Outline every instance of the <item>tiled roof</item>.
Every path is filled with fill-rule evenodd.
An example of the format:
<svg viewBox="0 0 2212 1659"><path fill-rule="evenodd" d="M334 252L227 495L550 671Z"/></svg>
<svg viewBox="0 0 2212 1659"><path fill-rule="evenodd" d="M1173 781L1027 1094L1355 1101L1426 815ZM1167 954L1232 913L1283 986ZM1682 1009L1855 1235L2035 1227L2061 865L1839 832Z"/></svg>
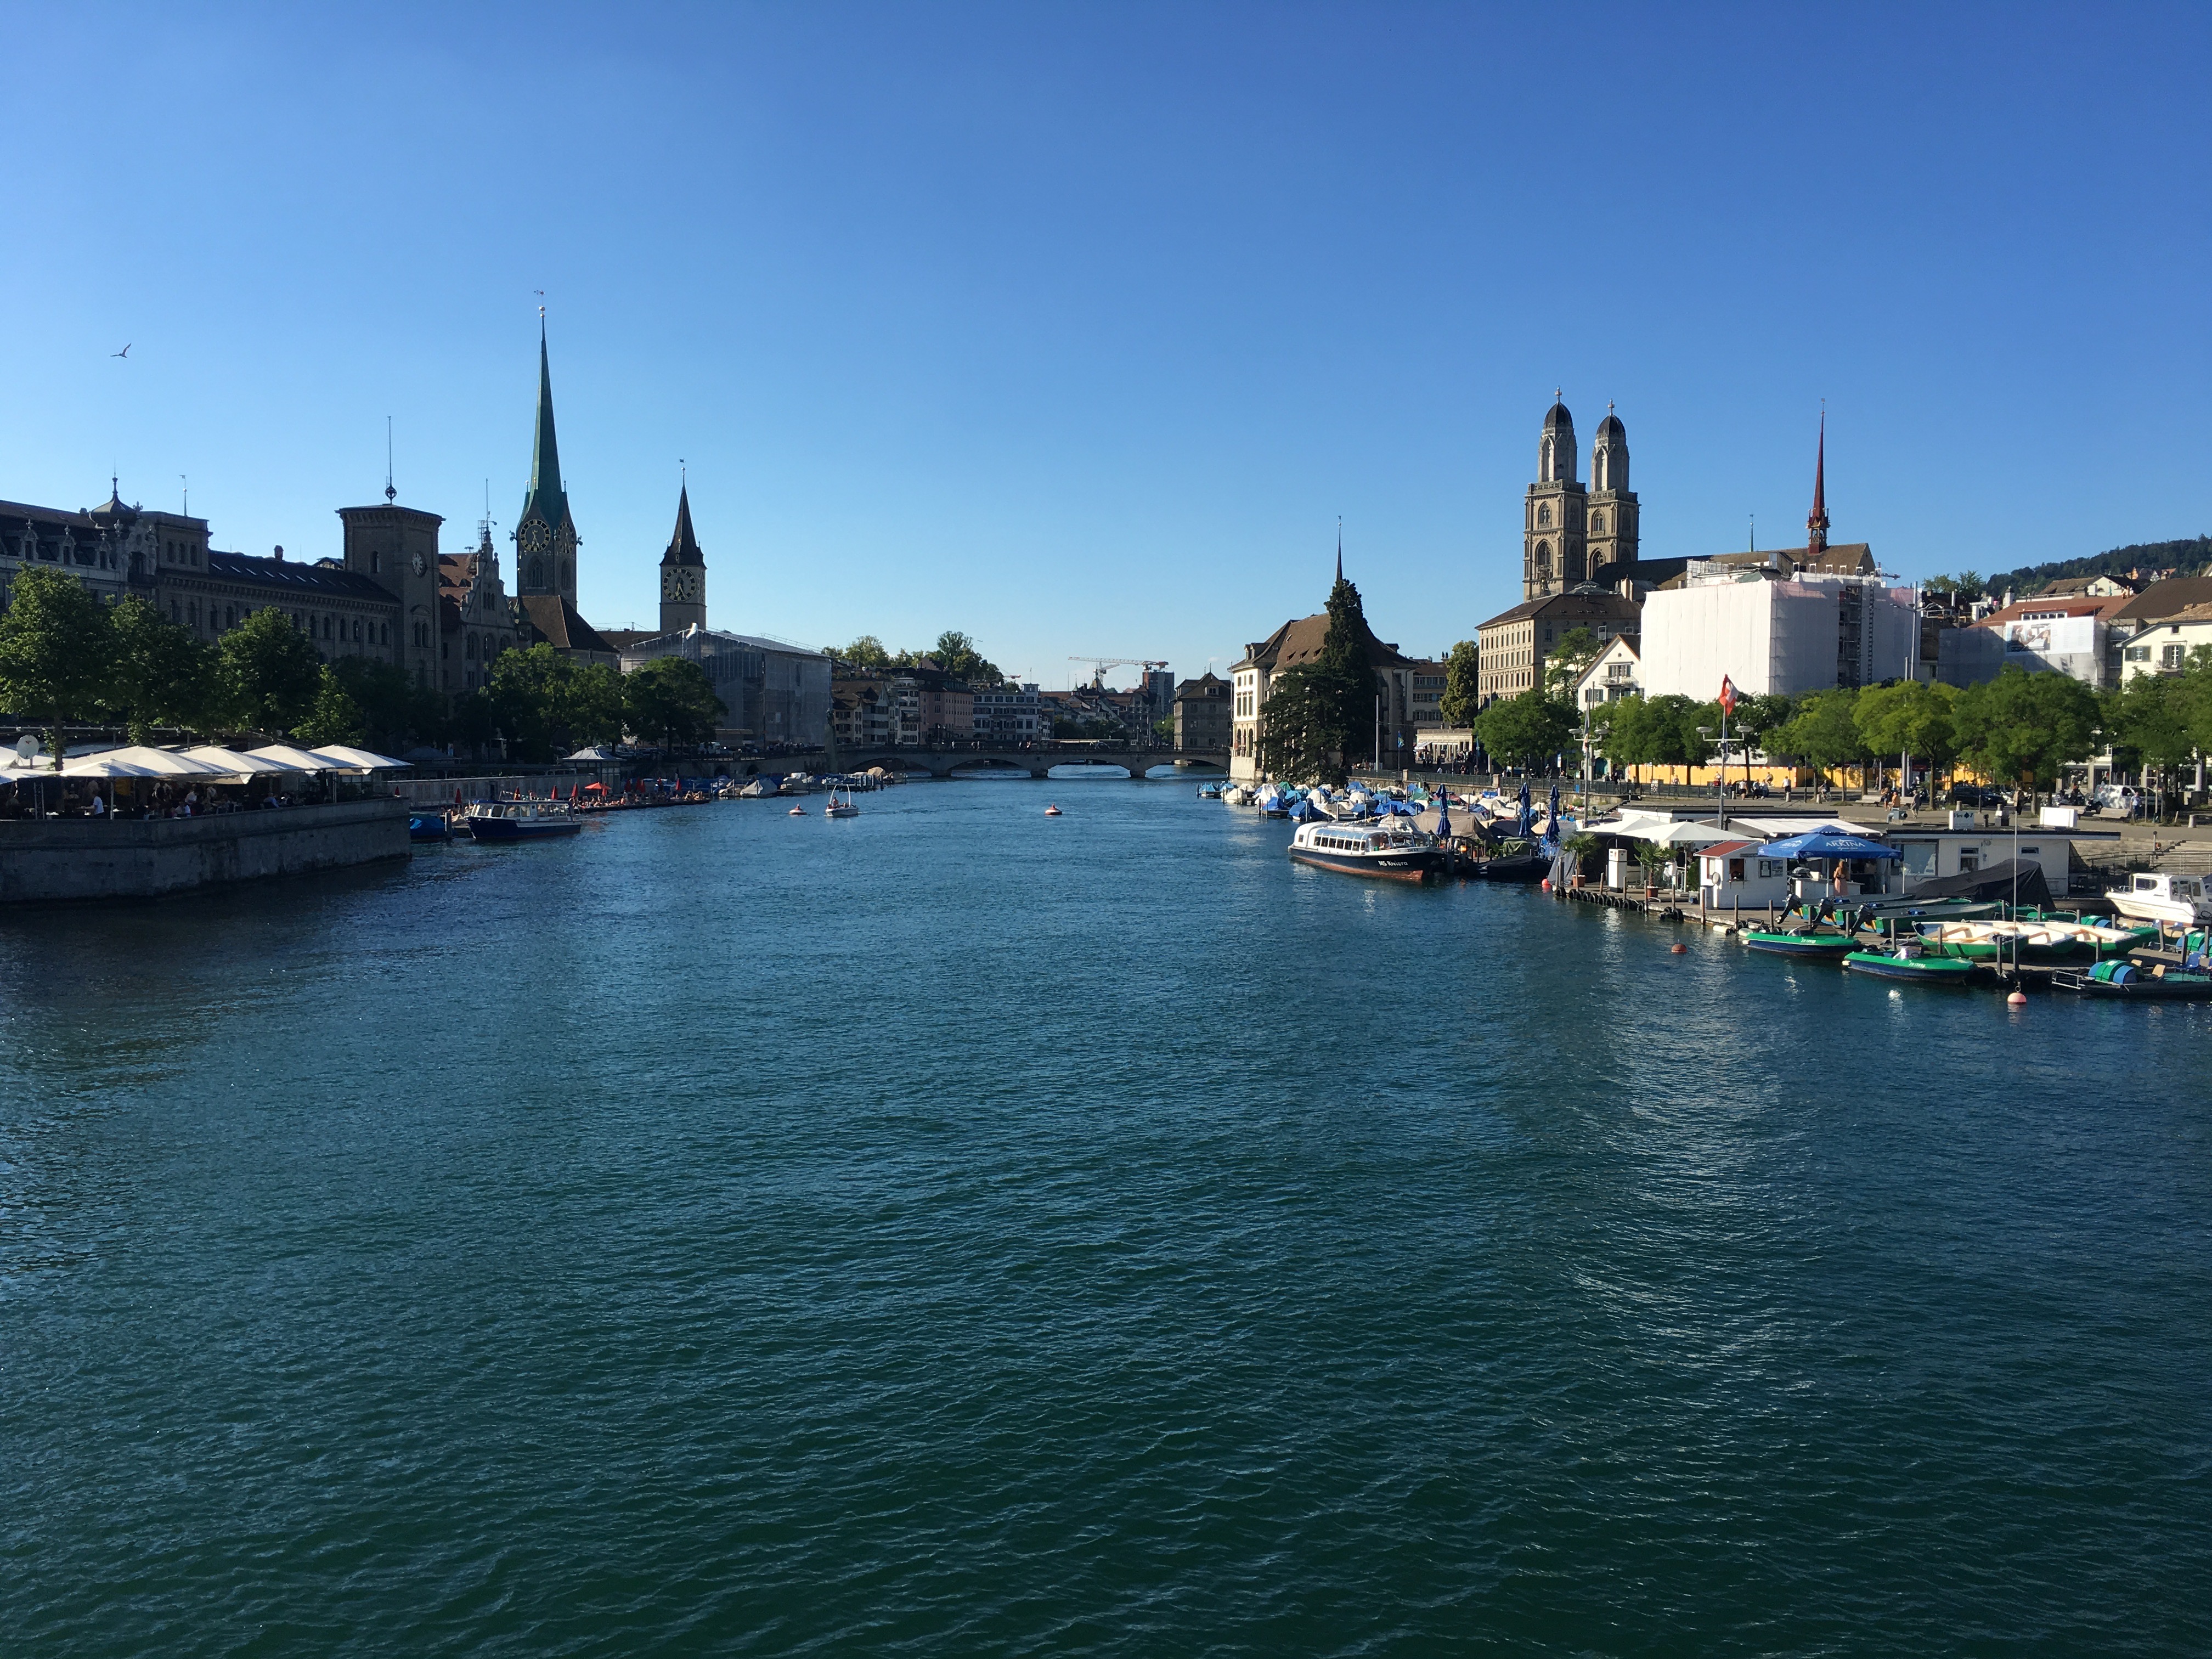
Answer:
<svg viewBox="0 0 2212 1659"><path fill-rule="evenodd" d="M2110 620L2142 623L2164 620L2196 605L2212 603L2212 577L2173 578L2152 583L2139 593L2124 600L2110 616Z"/></svg>
<svg viewBox="0 0 2212 1659"><path fill-rule="evenodd" d="M1997 627L2027 616L2100 617L2111 621L2122 608L2130 603L2129 596L2050 595L2039 594L2008 605L1982 619L1976 626Z"/></svg>
<svg viewBox="0 0 2212 1659"><path fill-rule="evenodd" d="M1636 602L1608 590L1584 593L1573 592L1530 599L1479 625L1484 629L1528 620L1564 621L1640 619L1641 608Z"/></svg>
<svg viewBox="0 0 2212 1659"><path fill-rule="evenodd" d="M206 574L211 577L264 587L274 593L313 595L396 605L397 597L372 576L326 565L210 550L206 556Z"/></svg>
<svg viewBox="0 0 2212 1659"><path fill-rule="evenodd" d="M1318 660L1325 642L1329 620L1326 611L1285 623L1266 640L1250 647L1245 662L1275 672ZM1412 659L1404 657L1395 645L1382 642L1363 622L1369 665L1376 669L1412 665Z"/></svg>
<svg viewBox="0 0 2212 1659"><path fill-rule="evenodd" d="M584 619L573 604L559 595L527 595L517 601L538 633L558 649L613 654L614 648Z"/></svg>

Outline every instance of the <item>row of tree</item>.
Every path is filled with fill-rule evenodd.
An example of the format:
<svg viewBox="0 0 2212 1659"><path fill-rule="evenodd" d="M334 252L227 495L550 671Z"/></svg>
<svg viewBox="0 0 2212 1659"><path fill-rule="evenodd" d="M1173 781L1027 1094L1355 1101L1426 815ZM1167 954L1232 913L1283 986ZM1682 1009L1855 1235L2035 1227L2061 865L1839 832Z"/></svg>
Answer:
<svg viewBox="0 0 2212 1659"><path fill-rule="evenodd" d="M0 708L48 723L50 748L60 754L64 726L121 726L134 742L149 742L156 728L223 738L246 732L288 735L304 744L364 743L395 754L418 744L504 745L514 759L544 760L589 743L618 741L626 732L672 745L707 741L726 710L699 665L681 659L660 659L626 676L607 666L580 667L547 644L507 652L494 662L489 685L453 702L389 663L349 656L328 665L283 611L264 607L208 644L136 595L108 606L69 573L31 568L16 576L0 627Z"/></svg>
<svg viewBox="0 0 2212 1659"><path fill-rule="evenodd" d="M1801 697L1745 697L1736 704L1729 731L1771 757L1813 768L1824 775L1909 757L1940 774L1962 763L1988 778L2049 789L2065 767L2111 747L2120 769L2169 775L2212 749L2212 650L2200 648L2181 674L2138 676L2118 690L2099 692L2067 676L2008 667L1991 681L1964 689L1913 682L1812 692ZM1723 723L1720 705L1678 696L1624 698L1591 709L1589 734L1595 751L1616 766L1706 764L1713 758ZM1474 716L1473 729L1495 763L1534 769L1579 752L1582 730L1575 707L1544 686L1493 703Z"/></svg>
<svg viewBox="0 0 2212 1659"><path fill-rule="evenodd" d="M1006 683L1004 672L982 657L972 637L962 631L947 630L940 634L934 646L925 651L903 650L892 653L875 635L863 635L836 654L839 663L860 669L878 672L930 665L973 685L994 687Z"/></svg>

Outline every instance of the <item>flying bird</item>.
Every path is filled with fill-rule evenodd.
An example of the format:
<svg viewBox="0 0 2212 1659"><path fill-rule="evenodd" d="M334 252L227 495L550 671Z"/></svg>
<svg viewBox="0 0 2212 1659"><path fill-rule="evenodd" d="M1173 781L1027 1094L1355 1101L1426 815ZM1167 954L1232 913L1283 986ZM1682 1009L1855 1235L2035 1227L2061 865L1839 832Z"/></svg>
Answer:
<svg viewBox="0 0 2212 1659"><path fill-rule="evenodd" d="M117 353L110 354L112 357L127 359L128 351L131 349L131 343L126 343L125 347Z"/></svg>

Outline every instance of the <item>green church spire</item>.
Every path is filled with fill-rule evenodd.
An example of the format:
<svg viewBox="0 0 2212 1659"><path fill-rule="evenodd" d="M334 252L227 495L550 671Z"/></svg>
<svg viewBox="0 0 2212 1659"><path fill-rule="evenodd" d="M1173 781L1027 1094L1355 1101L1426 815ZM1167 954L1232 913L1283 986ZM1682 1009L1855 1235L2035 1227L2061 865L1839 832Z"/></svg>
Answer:
<svg viewBox="0 0 2212 1659"><path fill-rule="evenodd" d="M556 531L569 522L568 509L560 470L544 325L541 315L540 382L530 486L522 514L524 520L535 514Z"/></svg>

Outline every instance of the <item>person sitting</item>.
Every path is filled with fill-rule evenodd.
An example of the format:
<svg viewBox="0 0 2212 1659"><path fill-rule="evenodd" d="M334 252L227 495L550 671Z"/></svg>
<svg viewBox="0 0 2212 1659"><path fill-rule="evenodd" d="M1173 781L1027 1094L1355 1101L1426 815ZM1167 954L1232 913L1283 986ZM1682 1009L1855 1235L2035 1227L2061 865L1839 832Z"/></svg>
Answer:
<svg viewBox="0 0 2212 1659"><path fill-rule="evenodd" d="M263 809L276 809L279 807L280 802L277 794L272 787L262 804Z"/></svg>

